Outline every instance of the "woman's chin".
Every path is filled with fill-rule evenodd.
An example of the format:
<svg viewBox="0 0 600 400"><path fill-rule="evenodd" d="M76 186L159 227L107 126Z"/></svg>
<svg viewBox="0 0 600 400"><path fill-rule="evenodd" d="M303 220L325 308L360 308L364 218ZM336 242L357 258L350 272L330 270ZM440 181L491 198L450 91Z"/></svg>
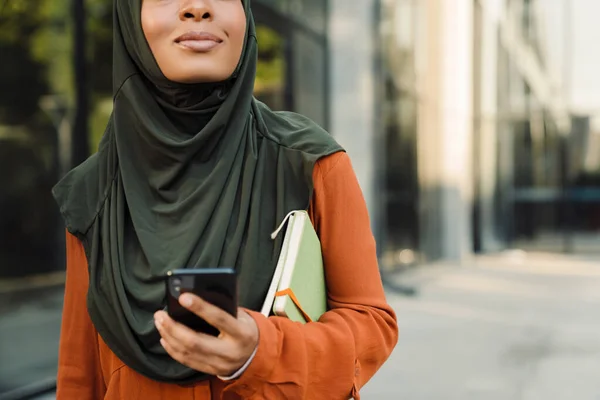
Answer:
<svg viewBox="0 0 600 400"><path fill-rule="evenodd" d="M165 74L168 79L173 82L185 84L213 83L226 81L230 76L222 73L222 70L214 73L210 73L206 72L198 73L199 69L193 69L190 71L181 71L177 73Z"/></svg>

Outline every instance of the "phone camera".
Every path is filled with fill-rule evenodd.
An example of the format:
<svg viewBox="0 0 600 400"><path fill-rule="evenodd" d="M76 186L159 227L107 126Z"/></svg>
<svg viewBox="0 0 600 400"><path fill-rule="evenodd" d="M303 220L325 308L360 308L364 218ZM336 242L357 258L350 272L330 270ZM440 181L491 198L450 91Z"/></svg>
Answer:
<svg viewBox="0 0 600 400"><path fill-rule="evenodd" d="M180 293L181 289L182 282L181 281L179 278L176 278L172 280L173 288L175 292Z"/></svg>

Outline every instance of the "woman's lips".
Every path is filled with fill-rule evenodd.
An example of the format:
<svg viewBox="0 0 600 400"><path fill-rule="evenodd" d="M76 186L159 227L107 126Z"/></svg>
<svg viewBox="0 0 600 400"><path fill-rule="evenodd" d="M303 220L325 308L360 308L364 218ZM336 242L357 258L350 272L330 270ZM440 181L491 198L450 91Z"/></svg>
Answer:
<svg viewBox="0 0 600 400"><path fill-rule="evenodd" d="M189 32L183 35L182 35L175 40L177 44L185 48L195 52L207 52L213 49L219 45L224 41L217 36L206 32Z"/></svg>

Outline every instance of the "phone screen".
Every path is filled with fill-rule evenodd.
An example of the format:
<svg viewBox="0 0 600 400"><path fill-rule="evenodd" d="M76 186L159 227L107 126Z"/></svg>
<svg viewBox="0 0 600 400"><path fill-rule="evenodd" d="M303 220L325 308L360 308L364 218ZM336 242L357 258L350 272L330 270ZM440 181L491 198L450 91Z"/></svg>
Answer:
<svg viewBox="0 0 600 400"><path fill-rule="evenodd" d="M211 269L177 270L170 272L166 279L167 303L167 312L174 320L185 325L194 330L215 336L219 336L219 331L204 320L179 304L178 297L184 293L192 293L227 312L237 318L237 277L234 269L228 268Z"/></svg>

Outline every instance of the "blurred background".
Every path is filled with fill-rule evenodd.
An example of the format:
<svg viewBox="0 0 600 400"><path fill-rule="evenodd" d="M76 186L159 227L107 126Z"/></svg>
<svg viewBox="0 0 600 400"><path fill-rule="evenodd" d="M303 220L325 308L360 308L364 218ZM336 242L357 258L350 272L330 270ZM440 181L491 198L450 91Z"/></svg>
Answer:
<svg viewBox="0 0 600 400"><path fill-rule="evenodd" d="M258 28L259 54L255 96L277 110L284 109L305 114L329 130L350 153L368 204L390 302L396 307L402 333L398 349L377 377L363 391L366 399L476 399L600 399L600 271L600 84L600 57L594 47L600 42L600 3L596 0L252 0ZM64 280L64 228L49 190L63 174L94 153L111 111L112 0L1 0L0 11L0 399L28 398L52 392L55 377Z"/></svg>

